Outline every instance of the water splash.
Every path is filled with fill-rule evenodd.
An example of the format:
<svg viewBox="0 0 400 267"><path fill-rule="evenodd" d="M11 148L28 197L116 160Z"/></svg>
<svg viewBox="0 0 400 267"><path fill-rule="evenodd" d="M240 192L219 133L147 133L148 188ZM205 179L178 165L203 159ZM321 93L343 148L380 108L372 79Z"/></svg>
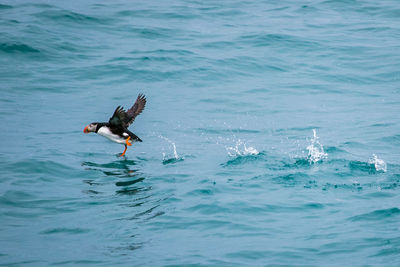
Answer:
<svg viewBox="0 0 400 267"><path fill-rule="evenodd" d="M311 140L311 144L307 147L308 153L307 160L308 160L310 164L314 163L318 163L317 162L327 158L328 154L324 152L323 145L319 142L319 138L316 133L316 129L313 129L313 137Z"/></svg>
<svg viewBox="0 0 400 267"><path fill-rule="evenodd" d="M377 171L381 171L386 172L387 170L387 165L385 161L381 159L380 160L376 154L373 154L373 157L369 159L368 163L371 164L373 164L376 170Z"/></svg>
<svg viewBox="0 0 400 267"><path fill-rule="evenodd" d="M167 154L165 152L161 153L163 154L163 164L173 163L184 160L183 159L183 157L179 157L176 147L175 142L172 141L166 137L165 137L161 135L159 137L164 140L168 142L172 148L173 152L173 155Z"/></svg>
<svg viewBox="0 0 400 267"><path fill-rule="evenodd" d="M249 146L248 148L245 142L240 139L239 138L236 142L235 146L231 147L229 146L225 146L227 152L229 156L241 156L254 155L258 155L259 153L256 148Z"/></svg>
<svg viewBox="0 0 400 267"><path fill-rule="evenodd" d="M172 147L173 148L173 152L174 158L178 159L179 158L176 148L175 142L174 142L167 138L161 135L159 137L164 140L168 142ZM165 153L162 154L165 156Z"/></svg>

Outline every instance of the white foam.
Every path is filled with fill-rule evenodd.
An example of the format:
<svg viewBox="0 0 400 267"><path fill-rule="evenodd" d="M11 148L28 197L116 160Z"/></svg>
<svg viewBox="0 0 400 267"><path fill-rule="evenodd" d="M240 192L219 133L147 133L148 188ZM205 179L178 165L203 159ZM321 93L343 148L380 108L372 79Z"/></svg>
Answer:
<svg viewBox="0 0 400 267"><path fill-rule="evenodd" d="M311 143L308 147L307 145L308 155L308 161L311 163L316 163L321 160L327 158L328 154L324 152L323 145L319 142L319 138L316 133L316 129L313 129L313 138L311 139Z"/></svg>
<svg viewBox="0 0 400 267"><path fill-rule="evenodd" d="M370 164L374 164L376 171L381 171L386 172L387 170L387 165L385 161L381 159L380 160L376 154L373 154L373 157L369 159L368 163Z"/></svg>

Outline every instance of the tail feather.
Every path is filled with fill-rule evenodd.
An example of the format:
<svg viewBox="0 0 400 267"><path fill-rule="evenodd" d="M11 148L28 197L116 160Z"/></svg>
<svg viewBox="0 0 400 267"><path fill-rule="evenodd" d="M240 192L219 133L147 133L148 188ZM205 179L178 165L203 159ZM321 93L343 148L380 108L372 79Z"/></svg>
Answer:
<svg viewBox="0 0 400 267"><path fill-rule="evenodd" d="M137 141L138 142L142 142L142 141L138 136L133 133L129 131L127 131L130 136L131 136L131 140Z"/></svg>

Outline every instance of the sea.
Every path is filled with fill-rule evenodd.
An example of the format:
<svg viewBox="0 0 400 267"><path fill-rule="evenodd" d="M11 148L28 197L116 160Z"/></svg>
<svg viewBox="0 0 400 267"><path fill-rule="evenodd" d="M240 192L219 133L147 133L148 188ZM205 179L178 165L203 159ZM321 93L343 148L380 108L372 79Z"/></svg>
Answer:
<svg viewBox="0 0 400 267"><path fill-rule="evenodd" d="M116 1L0 0L0 266L400 266L400 2L396 0L294 0L272 1L225 0ZM140 93L145 94L148 103L129 129L143 140L128 148L125 157L119 157L125 147L93 133L83 134L84 127L93 122L107 122L117 106L131 107Z"/></svg>

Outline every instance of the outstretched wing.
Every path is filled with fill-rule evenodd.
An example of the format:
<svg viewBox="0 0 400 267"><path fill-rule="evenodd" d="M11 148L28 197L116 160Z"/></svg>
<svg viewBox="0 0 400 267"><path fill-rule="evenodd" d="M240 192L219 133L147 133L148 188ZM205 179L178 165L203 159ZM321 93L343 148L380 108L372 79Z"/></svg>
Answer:
<svg viewBox="0 0 400 267"><path fill-rule="evenodd" d="M118 127L124 127L125 129L124 122L126 119L126 113L122 107L120 106L118 106L114 112L113 116L109 119L109 124L110 122L111 126Z"/></svg>
<svg viewBox="0 0 400 267"><path fill-rule="evenodd" d="M143 94L139 94L134 104L126 113L127 114L125 122L127 125L128 126L133 123L133 122L138 115L144 110L146 102L146 99L144 95Z"/></svg>
<svg viewBox="0 0 400 267"><path fill-rule="evenodd" d="M137 116L142 112L144 108L146 103L146 99L144 95L140 94L139 95L136 101L132 107L127 111L126 111L120 106L118 106L114 112L113 116L109 119L109 123L113 126L115 127L119 127L128 128L131 123L135 120L136 116Z"/></svg>

